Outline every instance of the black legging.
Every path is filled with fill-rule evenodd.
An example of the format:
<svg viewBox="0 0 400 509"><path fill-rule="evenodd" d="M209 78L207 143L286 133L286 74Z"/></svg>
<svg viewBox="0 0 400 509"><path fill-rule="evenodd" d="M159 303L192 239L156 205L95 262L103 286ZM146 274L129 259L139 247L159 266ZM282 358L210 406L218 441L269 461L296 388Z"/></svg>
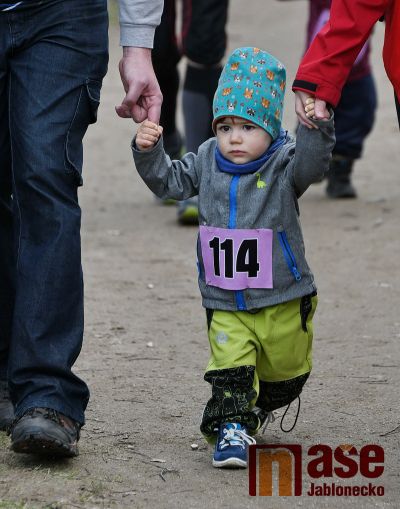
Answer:
<svg viewBox="0 0 400 509"><path fill-rule="evenodd" d="M399 130L400 128L400 104L396 94L395 92L395 100L397 113L399 125Z"/></svg>

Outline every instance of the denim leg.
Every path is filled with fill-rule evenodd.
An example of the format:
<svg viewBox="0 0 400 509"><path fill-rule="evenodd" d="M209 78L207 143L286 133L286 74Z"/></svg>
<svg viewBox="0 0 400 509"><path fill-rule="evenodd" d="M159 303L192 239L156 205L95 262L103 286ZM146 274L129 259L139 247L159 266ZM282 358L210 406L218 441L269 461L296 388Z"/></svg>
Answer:
<svg viewBox="0 0 400 509"><path fill-rule="evenodd" d="M11 326L13 313L14 293L14 269L15 259L13 245L13 224L12 201L11 166L11 158L8 119L8 85L7 64L5 56L5 41L1 36L0 49L0 380L6 380L7 376L8 354L8 349L11 336ZM4 28L0 20L0 31Z"/></svg>
<svg viewBox="0 0 400 509"><path fill-rule="evenodd" d="M83 288L80 233L81 211L78 202L77 188L81 183L82 157L82 139L89 124L95 122L102 79L107 69L107 32L108 24L105 0L62 0L10 14L10 24L15 51L9 59L10 73L10 130L14 191L13 196L16 206L17 243L16 292L8 370L11 394L18 416L30 408L39 406L53 408L82 423L89 396L87 385L70 371L81 349L83 334Z"/></svg>

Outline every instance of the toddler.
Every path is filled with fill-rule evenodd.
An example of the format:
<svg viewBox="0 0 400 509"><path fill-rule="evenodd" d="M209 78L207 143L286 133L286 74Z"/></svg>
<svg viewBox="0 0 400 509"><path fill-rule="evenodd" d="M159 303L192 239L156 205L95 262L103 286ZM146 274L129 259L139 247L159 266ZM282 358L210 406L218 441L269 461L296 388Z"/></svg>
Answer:
<svg viewBox="0 0 400 509"><path fill-rule="evenodd" d="M207 441L215 444L213 463L214 467L247 467L247 445L255 442L252 437L270 416L271 411L290 404L300 394L312 368L312 320L317 303L316 288L313 276L305 258L304 243L300 225L298 200L311 184L321 180L328 169L331 152L335 142L333 120L313 121L319 128L310 130L300 125L296 142L281 126L286 74L283 64L266 52L256 48L238 48L231 54L222 72L213 103L213 129L215 136L200 146L197 154L189 153L172 162L163 149L161 127L146 120L139 128L132 149L137 170L149 188L162 199L184 200L199 195L199 233L197 247L199 275L198 279L203 305L206 309L211 356L204 379L211 384L212 394L204 409L200 428ZM309 98L306 108L307 116L313 116L313 99Z"/></svg>

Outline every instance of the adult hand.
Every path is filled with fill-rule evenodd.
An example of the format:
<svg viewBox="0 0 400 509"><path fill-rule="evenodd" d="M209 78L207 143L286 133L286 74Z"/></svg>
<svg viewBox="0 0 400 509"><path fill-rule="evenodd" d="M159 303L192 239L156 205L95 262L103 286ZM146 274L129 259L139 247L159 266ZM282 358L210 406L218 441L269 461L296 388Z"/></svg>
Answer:
<svg viewBox="0 0 400 509"><path fill-rule="evenodd" d="M120 106L116 106L116 111L119 116L123 118L131 118L136 122L141 122L147 119L158 125L160 116L162 100L162 94L153 69L151 57L151 51L149 48L129 47L123 47L123 56L119 63L119 69L121 78L126 94Z"/></svg>
<svg viewBox="0 0 400 509"><path fill-rule="evenodd" d="M295 110L298 117L300 123L311 129L312 128L318 129L317 125L307 116L307 99L314 97L306 92L295 90ZM321 99L315 98L315 101L313 117L319 120L326 120L330 118L330 114L327 108L327 103Z"/></svg>
<svg viewBox="0 0 400 509"><path fill-rule="evenodd" d="M314 115L316 119L323 120L329 119L330 118L330 114L327 108L327 103L324 101L320 99L316 98L315 101Z"/></svg>

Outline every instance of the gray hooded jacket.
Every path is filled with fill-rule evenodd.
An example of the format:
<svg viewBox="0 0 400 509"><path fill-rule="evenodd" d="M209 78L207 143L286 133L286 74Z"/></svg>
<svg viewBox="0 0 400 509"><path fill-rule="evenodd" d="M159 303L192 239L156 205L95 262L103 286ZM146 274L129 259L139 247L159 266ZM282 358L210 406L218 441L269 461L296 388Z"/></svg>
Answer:
<svg viewBox="0 0 400 509"><path fill-rule="evenodd" d="M328 121L316 121L320 129L309 130L303 126L299 127L296 141L287 134L285 141L258 171L249 174L233 175L220 170L215 160L216 138L209 139L199 147L198 154L188 153L179 160L171 161L164 151L161 139L150 151L138 151L133 140L132 150L138 172L149 188L160 198L182 200L199 195L199 225L230 229L233 218L236 229L272 229L272 268L273 288L248 288L238 291L223 289L206 283L201 248L199 240L197 250L199 269L199 284L204 308L225 310L253 310L289 301L316 291L314 279L305 257L305 251L299 216L298 199L312 183L320 181L329 168L329 162L335 142L333 117Z"/></svg>

